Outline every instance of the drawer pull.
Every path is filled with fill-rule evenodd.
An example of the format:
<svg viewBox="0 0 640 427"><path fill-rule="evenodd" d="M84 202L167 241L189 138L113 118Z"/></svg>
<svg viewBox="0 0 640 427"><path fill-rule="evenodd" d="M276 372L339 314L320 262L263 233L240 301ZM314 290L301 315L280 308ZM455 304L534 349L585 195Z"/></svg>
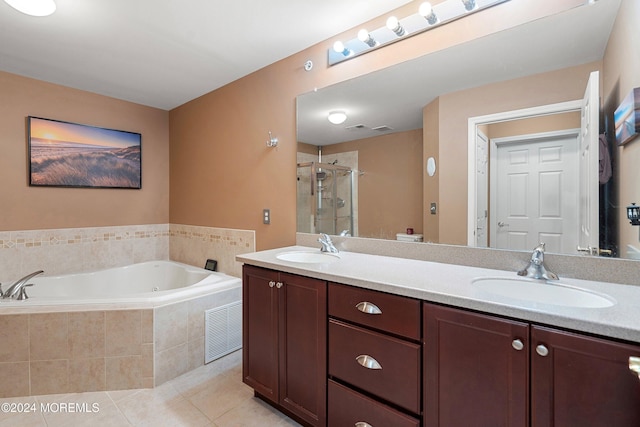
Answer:
<svg viewBox="0 0 640 427"><path fill-rule="evenodd" d="M276 282L274 281L269 281L269 287L273 288L275 286Z"/></svg>
<svg viewBox="0 0 640 427"><path fill-rule="evenodd" d="M373 427L373 426L366 422L356 422L355 425L355 427Z"/></svg>
<svg viewBox="0 0 640 427"><path fill-rule="evenodd" d="M524 346L524 343L519 339L516 339L512 341L512 347L516 350L521 351L519 350L523 350Z"/></svg>
<svg viewBox="0 0 640 427"><path fill-rule="evenodd" d="M629 359L629 369L640 377L640 357L630 356Z"/></svg>
<svg viewBox="0 0 640 427"><path fill-rule="evenodd" d="M382 314L382 312L379 307L372 303L368 302L361 302L356 305L357 309L362 312L368 314L376 315L377 314Z"/></svg>
<svg viewBox="0 0 640 427"><path fill-rule="evenodd" d="M377 370L381 370L382 366L379 364L377 360L372 357L368 355L361 355L356 358L357 362L362 366L368 369Z"/></svg>

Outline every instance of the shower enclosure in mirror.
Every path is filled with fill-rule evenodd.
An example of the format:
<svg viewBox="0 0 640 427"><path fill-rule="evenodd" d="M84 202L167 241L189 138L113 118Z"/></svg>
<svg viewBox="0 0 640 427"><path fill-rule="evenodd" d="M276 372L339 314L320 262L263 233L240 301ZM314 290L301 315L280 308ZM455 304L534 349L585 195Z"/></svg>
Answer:
<svg viewBox="0 0 640 427"><path fill-rule="evenodd" d="M354 186L354 172L350 167L336 164L337 160L331 163L322 163L315 161L298 163L297 172L297 229L304 232L351 236L357 234L354 216L353 190Z"/></svg>

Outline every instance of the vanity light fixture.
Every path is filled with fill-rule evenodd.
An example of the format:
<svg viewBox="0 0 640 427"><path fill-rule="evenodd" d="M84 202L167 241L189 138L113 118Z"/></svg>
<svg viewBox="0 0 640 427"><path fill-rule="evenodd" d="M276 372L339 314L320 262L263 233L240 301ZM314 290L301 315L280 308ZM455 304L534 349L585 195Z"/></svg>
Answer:
<svg viewBox="0 0 640 427"><path fill-rule="evenodd" d="M475 0L461 0L464 5L464 6L467 11L471 11L476 7L476 3Z"/></svg>
<svg viewBox="0 0 640 427"><path fill-rule="evenodd" d="M431 3L427 2L420 4L419 10L419 14L426 19L429 24L429 25L433 25L437 23L438 19L436 15L433 11L433 7L432 7Z"/></svg>
<svg viewBox="0 0 640 427"><path fill-rule="evenodd" d="M378 44L376 40L372 37L368 30L364 29L359 30L358 35L358 39L369 46L370 47L374 47Z"/></svg>
<svg viewBox="0 0 640 427"><path fill-rule="evenodd" d="M54 13L56 9L56 3L52 0L3 0L8 4L15 9L25 14L38 17L48 16Z"/></svg>
<svg viewBox="0 0 640 427"><path fill-rule="evenodd" d="M332 48L328 49L328 62L331 66L388 45L467 16L510 0L444 0L434 5L429 2L422 2L415 13L405 17L390 16L387 20L385 26L372 30L360 29L355 37L349 40L336 42Z"/></svg>
<svg viewBox="0 0 640 427"><path fill-rule="evenodd" d="M627 209L627 216L630 221L630 224L635 226L639 226L640 224L640 206L637 206L636 203L633 203L625 209Z"/></svg>
<svg viewBox="0 0 640 427"><path fill-rule="evenodd" d="M354 53L348 48L340 41L336 41L333 46L333 50L338 53L342 54L345 57L347 57Z"/></svg>
<svg viewBox="0 0 640 427"><path fill-rule="evenodd" d="M386 27L390 30L396 34L396 36L401 37L405 35L405 30L401 24L400 23L397 17L393 16L392 16L387 19L386 23Z"/></svg>
<svg viewBox="0 0 640 427"><path fill-rule="evenodd" d="M347 117L346 113L342 111L331 111L328 116L328 120L333 124L338 125L343 123L346 121Z"/></svg>

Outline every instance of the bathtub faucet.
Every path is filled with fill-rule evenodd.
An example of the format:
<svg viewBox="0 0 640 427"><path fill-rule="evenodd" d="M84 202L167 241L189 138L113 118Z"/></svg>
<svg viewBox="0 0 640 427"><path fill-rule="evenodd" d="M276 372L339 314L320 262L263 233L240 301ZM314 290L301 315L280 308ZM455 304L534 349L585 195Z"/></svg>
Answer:
<svg viewBox="0 0 640 427"><path fill-rule="evenodd" d="M2 299L16 299L21 300L27 298L24 287L31 285L26 283L32 278L45 272L43 270L39 270L28 275L20 279L11 285L5 292L1 294Z"/></svg>

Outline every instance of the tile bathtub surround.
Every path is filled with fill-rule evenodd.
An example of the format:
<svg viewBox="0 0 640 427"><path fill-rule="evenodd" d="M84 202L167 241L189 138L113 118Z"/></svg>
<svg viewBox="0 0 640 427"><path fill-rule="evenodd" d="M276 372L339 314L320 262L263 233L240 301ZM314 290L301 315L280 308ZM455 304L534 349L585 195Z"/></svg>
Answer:
<svg viewBox="0 0 640 427"><path fill-rule="evenodd" d="M218 261L217 271L241 278L241 264L235 261L235 255L255 252L255 231L196 226L176 224L169 224L170 240L170 259L191 265L203 267L207 259L214 259Z"/></svg>
<svg viewBox="0 0 640 427"><path fill-rule="evenodd" d="M21 396L137 388L153 386L153 333L152 310L116 310L61 313L39 313L8 315L0 315L0 340L3 344L0 353L0 398Z"/></svg>
<svg viewBox="0 0 640 427"><path fill-rule="evenodd" d="M154 320L155 386L160 385L180 375L204 365L205 349L204 343L205 337L205 311L211 309L220 307L241 300L242 287L237 287L181 302L155 308Z"/></svg>
<svg viewBox="0 0 640 427"><path fill-rule="evenodd" d="M53 275L88 271L159 259L164 260L169 258L169 224L164 224L62 229L7 231L0 231L0 280L10 281L40 269L44 270L46 275Z"/></svg>

